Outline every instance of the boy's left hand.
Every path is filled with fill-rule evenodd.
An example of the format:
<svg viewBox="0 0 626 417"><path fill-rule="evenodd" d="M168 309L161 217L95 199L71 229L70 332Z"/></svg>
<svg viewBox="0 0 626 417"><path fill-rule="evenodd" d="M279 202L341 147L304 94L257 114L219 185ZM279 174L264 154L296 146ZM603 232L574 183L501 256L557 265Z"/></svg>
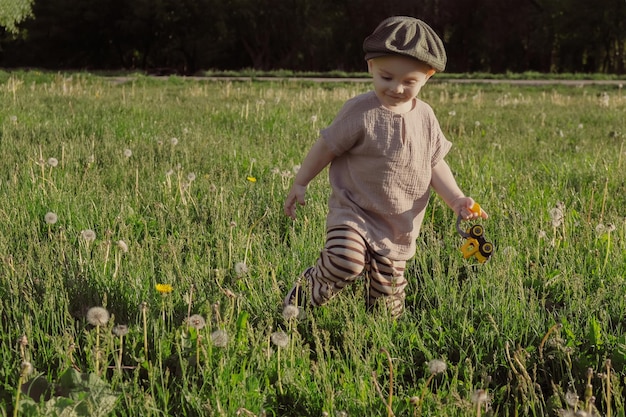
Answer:
<svg viewBox="0 0 626 417"><path fill-rule="evenodd" d="M481 208L479 206L477 211L473 211L472 209L475 204L475 202L472 198L468 197L462 197L456 199L453 203L452 208L458 216L465 220L470 220L478 218L482 218L486 219L490 216Z"/></svg>

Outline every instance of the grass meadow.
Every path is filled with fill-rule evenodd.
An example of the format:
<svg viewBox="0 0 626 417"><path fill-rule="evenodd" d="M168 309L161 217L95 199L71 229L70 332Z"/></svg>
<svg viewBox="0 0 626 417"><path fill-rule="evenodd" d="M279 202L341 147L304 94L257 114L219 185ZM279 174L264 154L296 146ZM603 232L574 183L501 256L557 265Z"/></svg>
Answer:
<svg viewBox="0 0 626 417"><path fill-rule="evenodd" d="M430 82L420 94L435 110L443 130L454 145L447 157L461 187L491 215L481 223L496 252L485 265L462 257L454 215L436 195L432 195L415 256L408 264L407 312L398 320L365 309L363 281L355 284L324 307L295 314L282 309L282 298L296 277L314 262L323 245L328 185L324 173L309 186L308 205L300 209L295 223L282 213L283 200L303 156L346 99L370 88L368 83L319 83L308 81L206 82L175 77L157 80L139 76L124 82L83 74L50 74L34 72L0 73L0 359L0 416L555 416L626 415L626 91L620 86L527 86Z"/></svg>

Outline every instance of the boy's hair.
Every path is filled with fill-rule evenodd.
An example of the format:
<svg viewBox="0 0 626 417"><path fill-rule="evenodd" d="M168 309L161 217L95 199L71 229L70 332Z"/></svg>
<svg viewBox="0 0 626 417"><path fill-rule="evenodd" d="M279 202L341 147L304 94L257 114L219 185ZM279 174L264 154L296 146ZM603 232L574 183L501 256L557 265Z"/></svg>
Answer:
<svg viewBox="0 0 626 417"><path fill-rule="evenodd" d="M444 71L447 61L447 57L443 43L440 37L435 33L433 29L424 22L416 18L404 16L395 16L386 19L380 23L373 33L364 40L363 47L366 60L387 55L401 55L414 58L428 65L439 72Z"/></svg>

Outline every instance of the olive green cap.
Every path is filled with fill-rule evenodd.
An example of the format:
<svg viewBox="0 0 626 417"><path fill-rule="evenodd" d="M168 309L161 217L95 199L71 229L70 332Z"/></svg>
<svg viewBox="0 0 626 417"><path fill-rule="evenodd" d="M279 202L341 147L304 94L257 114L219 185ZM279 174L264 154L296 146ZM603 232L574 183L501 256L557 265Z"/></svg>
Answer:
<svg viewBox="0 0 626 417"><path fill-rule="evenodd" d="M387 55L401 55L411 57L427 64L440 73L445 69L447 58L443 42L430 26L416 18L404 16L395 16L386 19L379 24L372 34L365 39L363 46L366 60Z"/></svg>

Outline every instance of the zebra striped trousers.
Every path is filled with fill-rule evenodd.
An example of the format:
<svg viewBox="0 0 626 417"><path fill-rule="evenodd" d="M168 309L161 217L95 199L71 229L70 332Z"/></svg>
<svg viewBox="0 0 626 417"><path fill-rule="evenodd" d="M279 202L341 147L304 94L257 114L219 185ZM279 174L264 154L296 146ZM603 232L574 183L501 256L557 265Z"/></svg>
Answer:
<svg viewBox="0 0 626 417"><path fill-rule="evenodd" d="M404 276L406 261L394 261L373 251L359 233L348 227L331 228L327 233L326 243L314 267L308 268L303 274L307 280L310 287L311 303L316 306L323 305L349 284L353 283L359 276L364 275L368 292L367 299L367 307L371 308L378 304L389 310L392 317L397 317L401 315L404 309L406 280Z"/></svg>

